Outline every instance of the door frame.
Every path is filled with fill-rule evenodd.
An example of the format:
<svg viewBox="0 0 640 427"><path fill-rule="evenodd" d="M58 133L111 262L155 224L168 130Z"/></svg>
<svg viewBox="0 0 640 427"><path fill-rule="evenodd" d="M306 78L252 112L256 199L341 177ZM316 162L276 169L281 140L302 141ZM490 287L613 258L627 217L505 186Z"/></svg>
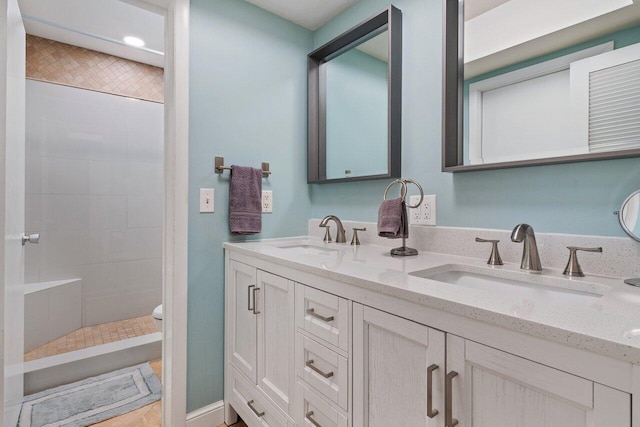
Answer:
<svg viewBox="0 0 640 427"><path fill-rule="evenodd" d="M165 62L164 75L165 105L165 136L164 147L165 157L164 178L165 188L163 250L163 320L162 363L163 390L162 413L163 426L186 427L187 403L187 287L188 261L188 185L189 153L189 19L190 5L189 0L142 0L152 7L159 7L165 10Z"/></svg>
<svg viewBox="0 0 640 427"><path fill-rule="evenodd" d="M163 356L163 391L162 412L163 426L182 427L186 425L187 321L188 215L189 97L189 0L122 0L163 13L165 17L165 69L164 140L165 160L164 175L165 191L163 233L163 307L164 311L162 352ZM0 331L0 345L4 346L4 247L4 197L5 193L4 168L0 167L0 227L0 273ZM3 382L0 380L0 410L4 396ZM0 162L4 157L4 141L0 141ZM6 51L0 51L0 63L6 56ZM2 353L0 371L3 375L4 358ZM4 423L0 417L0 427Z"/></svg>

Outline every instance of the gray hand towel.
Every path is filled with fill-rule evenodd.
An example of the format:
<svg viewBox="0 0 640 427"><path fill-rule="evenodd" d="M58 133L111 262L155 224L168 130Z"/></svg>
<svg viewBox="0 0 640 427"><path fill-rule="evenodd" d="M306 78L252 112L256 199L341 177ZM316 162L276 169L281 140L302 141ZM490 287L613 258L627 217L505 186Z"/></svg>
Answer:
<svg viewBox="0 0 640 427"><path fill-rule="evenodd" d="M261 232L261 218L262 214L261 203L262 181L262 170L254 168L233 165L231 172L231 178L229 196L229 220L230 230L232 234L255 234Z"/></svg>
<svg viewBox="0 0 640 427"><path fill-rule="evenodd" d="M408 221L406 208L406 204L402 198L398 198L396 199L384 200L380 206L378 214L378 233L379 237L394 238L408 237Z"/></svg>

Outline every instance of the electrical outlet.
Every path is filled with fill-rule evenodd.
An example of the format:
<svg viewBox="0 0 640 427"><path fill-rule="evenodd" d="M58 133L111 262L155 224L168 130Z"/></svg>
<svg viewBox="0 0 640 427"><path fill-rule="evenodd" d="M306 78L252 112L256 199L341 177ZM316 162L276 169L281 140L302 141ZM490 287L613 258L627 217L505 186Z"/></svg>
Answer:
<svg viewBox="0 0 640 427"><path fill-rule="evenodd" d="M200 213L214 213L214 189L200 188Z"/></svg>
<svg viewBox="0 0 640 427"><path fill-rule="evenodd" d="M273 205L273 198L272 191L270 190L263 190L262 193L262 212L265 213L272 213Z"/></svg>
<svg viewBox="0 0 640 427"><path fill-rule="evenodd" d="M423 223L425 225L431 225L436 226L436 195L425 195L421 206Z"/></svg>
<svg viewBox="0 0 640 427"><path fill-rule="evenodd" d="M425 195L421 204L415 208L409 208L409 220L411 225L436 225L436 195ZM415 195L409 197L409 205L414 206L420 202L420 195Z"/></svg>
<svg viewBox="0 0 640 427"><path fill-rule="evenodd" d="M414 208L409 208L409 223L415 225L421 224L420 223L422 211L421 210L421 206ZM420 200L420 196L410 196L409 205L413 206L417 205Z"/></svg>

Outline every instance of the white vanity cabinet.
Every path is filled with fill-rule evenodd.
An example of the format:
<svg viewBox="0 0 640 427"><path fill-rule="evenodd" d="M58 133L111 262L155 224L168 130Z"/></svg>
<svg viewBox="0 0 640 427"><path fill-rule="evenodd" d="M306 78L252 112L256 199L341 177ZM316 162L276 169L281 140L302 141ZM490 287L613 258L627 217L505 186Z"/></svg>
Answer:
<svg viewBox="0 0 640 427"><path fill-rule="evenodd" d="M353 426L381 426L442 426L442 416L444 412L443 390L445 367L445 333L393 315L358 304L354 304L353 313L353 333L354 339L353 362Z"/></svg>
<svg viewBox="0 0 640 427"><path fill-rule="evenodd" d="M640 427L634 391L639 389L640 369L631 363L482 322L324 277L321 272L301 271L249 255L227 250L226 269L225 421L234 422L236 411L249 426L352 427L422 426L439 427Z"/></svg>
<svg viewBox="0 0 640 427"><path fill-rule="evenodd" d="M226 382L230 397L251 409L256 418L261 420L261 425L288 425L283 414L268 414L267 408L274 412L274 406L278 407L284 414L292 414L295 396L294 347L295 328L294 317L294 283L288 279L259 270L252 266L236 261L230 261L227 268L226 299L226 336L228 369ZM268 417L277 421L267 422Z"/></svg>
<svg viewBox="0 0 640 427"><path fill-rule="evenodd" d="M447 375L444 387L451 387L452 395L445 404L451 408L453 419L458 420L458 427L489 427L505 425L523 427L631 427L631 395L577 376L452 335L447 334Z"/></svg>

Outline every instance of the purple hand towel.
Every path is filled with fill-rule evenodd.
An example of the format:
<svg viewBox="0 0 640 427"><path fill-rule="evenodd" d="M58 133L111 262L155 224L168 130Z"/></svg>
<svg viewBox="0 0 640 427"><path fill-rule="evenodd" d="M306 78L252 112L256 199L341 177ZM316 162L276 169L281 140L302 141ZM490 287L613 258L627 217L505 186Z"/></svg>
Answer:
<svg viewBox="0 0 640 427"><path fill-rule="evenodd" d="M261 218L262 214L261 203L262 181L262 170L254 168L232 165L229 198L229 220L230 230L232 234L255 234L261 232Z"/></svg>
<svg viewBox="0 0 640 427"><path fill-rule="evenodd" d="M384 200L380 206L378 214L378 235L382 237L391 238L395 238L408 237L408 221L406 208L406 204L402 198Z"/></svg>

